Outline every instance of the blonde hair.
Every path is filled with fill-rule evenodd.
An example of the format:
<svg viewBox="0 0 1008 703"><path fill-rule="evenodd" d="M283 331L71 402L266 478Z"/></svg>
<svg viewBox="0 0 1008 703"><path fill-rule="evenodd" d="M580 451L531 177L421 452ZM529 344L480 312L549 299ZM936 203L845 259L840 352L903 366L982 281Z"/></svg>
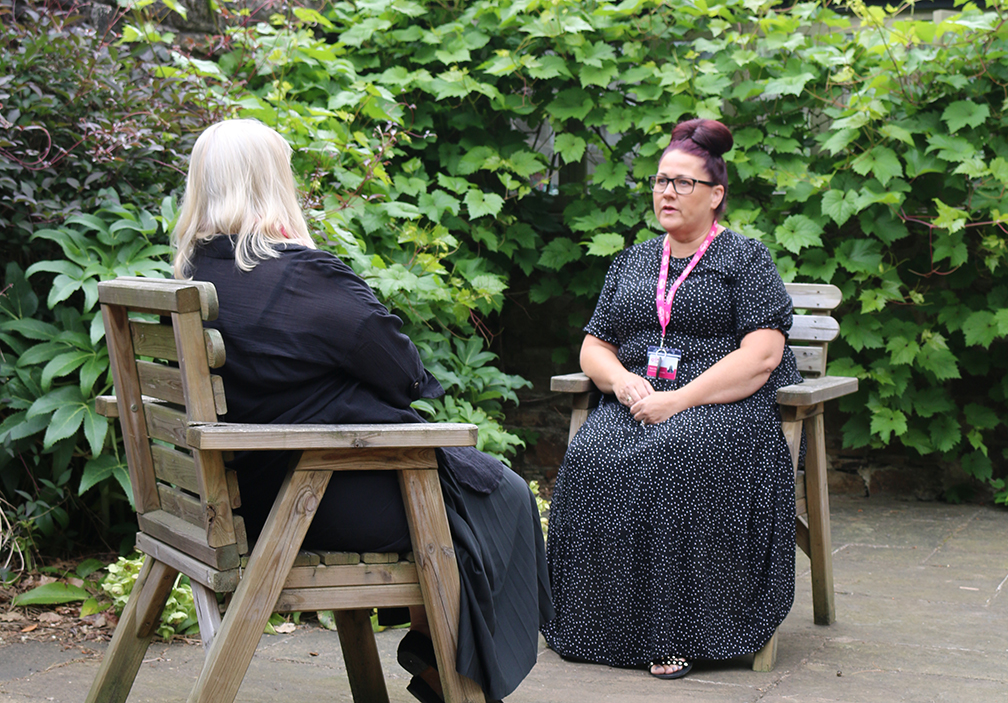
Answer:
<svg viewBox="0 0 1008 703"><path fill-rule="evenodd" d="M172 243L176 250L174 273L177 279L190 278L194 250L199 243L221 235L235 235L235 261L240 270L249 271L264 259L277 257L276 243L289 242L315 248L298 201L297 191L290 163L291 148L277 132L254 119L233 119L216 123L205 130L196 141L191 155L182 207L172 235Z"/></svg>

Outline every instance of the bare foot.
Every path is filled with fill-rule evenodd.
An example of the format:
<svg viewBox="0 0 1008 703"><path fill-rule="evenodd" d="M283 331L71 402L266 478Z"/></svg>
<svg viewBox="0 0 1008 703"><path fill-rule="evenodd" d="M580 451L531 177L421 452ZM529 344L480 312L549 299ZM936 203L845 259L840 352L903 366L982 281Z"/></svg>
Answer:
<svg viewBox="0 0 1008 703"><path fill-rule="evenodd" d="M655 661L651 663L650 670L650 675L660 678L667 679L678 678L686 675L692 668L692 664L683 658L667 656Z"/></svg>

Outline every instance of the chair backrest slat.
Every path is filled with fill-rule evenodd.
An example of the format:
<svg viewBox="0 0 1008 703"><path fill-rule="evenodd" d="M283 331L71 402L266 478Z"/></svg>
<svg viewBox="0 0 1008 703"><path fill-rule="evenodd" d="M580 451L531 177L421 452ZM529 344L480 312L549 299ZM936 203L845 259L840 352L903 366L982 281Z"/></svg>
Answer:
<svg viewBox="0 0 1008 703"><path fill-rule="evenodd" d="M789 334L789 342L808 342L823 343L831 341L839 335L839 323L832 317L820 315L794 315L792 327Z"/></svg>
<svg viewBox="0 0 1008 703"><path fill-rule="evenodd" d="M135 352L138 357L153 357L174 362L178 361L173 329L170 325L136 320L130 322L131 331ZM224 348L223 340L218 330L213 329L204 329L204 339L207 349L207 356L208 366L213 369L220 368L225 362L226 357Z"/></svg>
<svg viewBox="0 0 1008 703"><path fill-rule="evenodd" d="M839 335L839 324L829 313L840 304L842 296L838 287L826 284L798 284L790 283L785 286L791 298L795 309L788 341L791 349L795 356L799 371L805 378L816 378L825 375L826 371L828 343Z"/></svg>
<svg viewBox="0 0 1008 703"><path fill-rule="evenodd" d="M121 306L134 311L165 315L172 313L199 312L203 320L215 320L218 313L218 303L215 289L211 283L192 281L177 281L169 279L158 279L138 277L121 277L100 283L100 301L106 304Z"/></svg>
<svg viewBox="0 0 1008 703"><path fill-rule="evenodd" d="M185 405L185 398L182 383L182 376L179 368L146 361L137 360L137 369L143 395L149 396L178 405ZM210 375L210 380L213 391L214 403L217 414L226 414L226 403L222 378L216 375Z"/></svg>
<svg viewBox="0 0 1008 703"><path fill-rule="evenodd" d="M221 570L237 568L240 564L240 555L237 542L219 547L212 547L208 545L204 528L190 524L165 510L159 510L138 516L138 521L143 532L206 564Z"/></svg>
<svg viewBox="0 0 1008 703"><path fill-rule="evenodd" d="M195 462L192 456L187 452L169 448L159 444L152 444L151 448L156 477L160 480L194 493L199 493L199 484Z"/></svg>
<svg viewBox="0 0 1008 703"><path fill-rule="evenodd" d="M819 347L814 347L789 345L796 359L798 370L804 377L817 377L825 374L825 361L826 357L824 348Z"/></svg>
<svg viewBox="0 0 1008 703"><path fill-rule="evenodd" d="M183 449L187 447L185 439L187 422L185 412L160 401L148 399L144 403L144 413L147 421L148 431L151 438L163 441Z"/></svg>
<svg viewBox="0 0 1008 703"><path fill-rule="evenodd" d="M813 284L789 283L784 285L792 299L794 308L811 312L827 312L836 308L842 300L842 294L838 287L828 284Z"/></svg>

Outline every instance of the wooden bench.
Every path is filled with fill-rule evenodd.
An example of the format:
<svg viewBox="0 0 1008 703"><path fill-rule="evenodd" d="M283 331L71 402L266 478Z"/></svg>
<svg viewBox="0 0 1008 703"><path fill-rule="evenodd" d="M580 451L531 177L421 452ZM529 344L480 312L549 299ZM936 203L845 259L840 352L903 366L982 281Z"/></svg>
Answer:
<svg viewBox="0 0 1008 703"><path fill-rule="evenodd" d="M147 557L86 700L90 703L125 702L178 573L185 573L191 581L206 658L188 701L233 702L272 612L333 610L355 702L389 701L370 620L372 607L425 605L446 701L485 701L479 685L455 672L459 608L459 576L437 473L435 447L476 445L477 427L468 424L340 425L248 425L217 422L227 409L222 379L210 372L224 364L225 352L220 333L202 325L217 316L217 292L209 283L123 278L98 284L116 395L98 399L98 411L120 419L139 526L136 545ZM393 470L398 473L415 557L299 553L300 545L334 470ZM224 453L241 450L301 450L301 460L289 471L257 543L249 550L242 520L231 511L240 506L237 477L225 467ZM231 594L223 619L216 594Z"/></svg>
<svg viewBox="0 0 1008 703"><path fill-rule="evenodd" d="M841 291L833 285L786 284L793 301L795 313L788 341L805 382L784 387L778 391L777 399L782 415L782 429L789 446L795 473L796 543L811 560L812 591L814 619L817 624L828 625L835 621L835 613L823 414L823 403L856 391L858 386L857 378L825 375L828 343L839 335L839 324L829 313L841 303ZM576 373L552 377L551 391L572 394L572 409L568 443L598 403L601 395L586 374ZM776 633L754 659L753 670L770 671L775 666L778 637ZM804 471L798 471L799 452L803 427L807 445Z"/></svg>

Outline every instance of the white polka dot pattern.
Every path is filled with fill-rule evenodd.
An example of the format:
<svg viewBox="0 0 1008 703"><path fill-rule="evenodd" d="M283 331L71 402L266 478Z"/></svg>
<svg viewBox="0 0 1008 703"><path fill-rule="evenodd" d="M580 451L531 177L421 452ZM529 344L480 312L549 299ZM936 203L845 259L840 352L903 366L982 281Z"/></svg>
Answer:
<svg viewBox="0 0 1008 703"><path fill-rule="evenodd" d="M547 550L557 618L542 629L549 645L564 657L618 666L641 666L664 655L720 659L756 651L767 641L792 607L794 587L794 485L790 456L780 428L775 396L778 387L800 381L792 354L786 349L784 360L759 392L735 403L694 407L657 425L642 427L613 396L605 396L572 441L556 481L551 509ZM743 336L754 329L775 328L787 333L791 323L792 304L765 246L729 230L722 232L677 292L664 346L683 351L676 381L651 380L657 391L681 387L737 347ZM595 313L585 331L617 346L619 358L629 371L645 375L647 345L658 345L661 333L654 304L662 241L660 237L635 246L619 255L609 270ZM675 280L690 259L671 259L668 280Z"/></svg>

